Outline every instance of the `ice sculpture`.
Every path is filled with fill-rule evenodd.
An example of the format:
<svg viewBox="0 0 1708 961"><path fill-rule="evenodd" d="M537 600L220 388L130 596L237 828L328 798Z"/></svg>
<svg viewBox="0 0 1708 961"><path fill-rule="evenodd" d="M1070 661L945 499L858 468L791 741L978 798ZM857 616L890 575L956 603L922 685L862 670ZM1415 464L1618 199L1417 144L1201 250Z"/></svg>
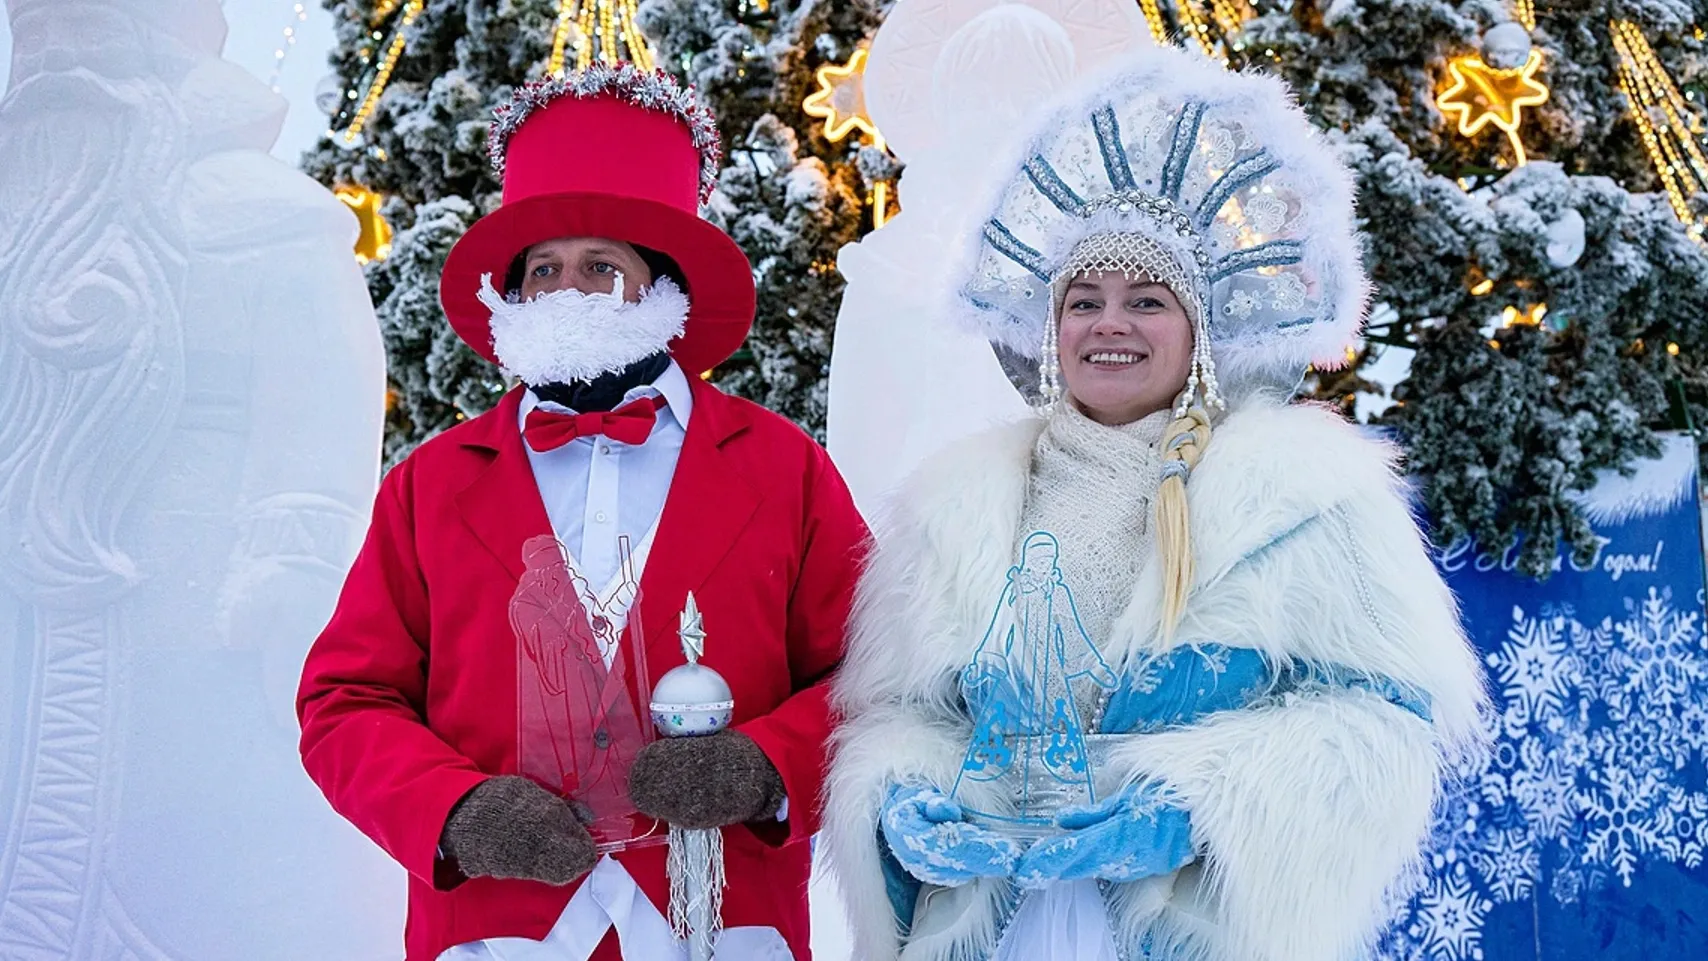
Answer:
<svg viewBox="0 0 1708 961"><path fill-rule="evenodd" d="M306 648L326 618L361 536L376 482L383 403L383 357L369 296L349 250L357 225L331 193L268 155L287 105L220 54L226 27L218 0L7 0L14 47L9 87L0 103L0 645L0 957L12 961L196 961L396 958L400 952L402 873L330 811L298 765L290 701Z"/></svg>
<svg viewBox="0 0 1708 961"><path fill-rule="evenodd" d="M870 511L882 495L943 444L992 424L1024 416L1025 406L989 346L954 323L948 252L972 249L969 211L994 184L982 171L1006 159L1011 131L1072 79L1136 44L1151 43L1143 14L1132 0L899 0L874 38L865 74L867 108L886 141L907 166L897 190L902 210L882 228L840 251L838 266L847 281L835 332L828 397L828 446L862 509Z"/></svg>
<svg viewBox="0 0 1708 961"><path fill-rule="evenodd" d="M1018 837L1035 838L1053 833L1057 814L1068 808L1097 802L1092 744L1098 707L1118 683L1115 675L1085 631L1059 564L1061 549L1057 536L1045 531L1034 531L1023 541L1016 564L1009 571L985 635L962 675L961 690L975 718L972 737L953 794L959 799L961 781L1002 782L1012 809L981 811L968 807L969 816Z"/></svg>

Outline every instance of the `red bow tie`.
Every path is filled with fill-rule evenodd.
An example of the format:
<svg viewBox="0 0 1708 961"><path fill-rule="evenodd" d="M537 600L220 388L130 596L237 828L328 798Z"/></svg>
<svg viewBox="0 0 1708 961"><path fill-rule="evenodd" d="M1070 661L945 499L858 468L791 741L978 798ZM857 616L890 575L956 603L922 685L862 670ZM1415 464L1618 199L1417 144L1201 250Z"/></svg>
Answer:
<svg viewBox="0 0 1708 961"><path fill-rule="evenodd" d="M662 395L631 402L608 412L596 412L581 414L560 413L537 409L530 411L525 420L524 436L528 446L536 452L544 452L556 449L578 438L602 435L624 444L639 445L647 440L655 423L657 411L666 405L666 399Z"/></svg>

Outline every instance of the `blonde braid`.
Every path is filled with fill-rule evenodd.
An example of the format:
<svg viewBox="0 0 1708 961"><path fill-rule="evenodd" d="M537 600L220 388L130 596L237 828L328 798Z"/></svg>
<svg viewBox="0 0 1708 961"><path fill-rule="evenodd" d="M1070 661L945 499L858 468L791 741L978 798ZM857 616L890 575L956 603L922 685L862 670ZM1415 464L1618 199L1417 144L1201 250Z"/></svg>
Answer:
<svg viewBox="0 0 1708 961"><path fill-rule="evenodd" d="M1202 406L1194 404L1169 424L1162 441L1162 476L1155 507L1157 549L1162 565L1163 588L1161 630L1165 642L1171 641L1183 612L1195 574L1189 524L1186 479L1199 460L1211 437L1209 416Z"/></svg>

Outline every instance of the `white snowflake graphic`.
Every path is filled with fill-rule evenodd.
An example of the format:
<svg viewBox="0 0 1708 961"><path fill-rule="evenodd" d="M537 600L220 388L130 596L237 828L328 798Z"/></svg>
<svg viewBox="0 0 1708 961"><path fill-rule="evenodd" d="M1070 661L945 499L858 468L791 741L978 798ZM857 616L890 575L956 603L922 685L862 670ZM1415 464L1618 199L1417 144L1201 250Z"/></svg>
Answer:
<svg viewBox="0 0 1708 961"><path fill-rule="evenodd" d="M1495 844L1472 852L1469 859L1486 881L1497 902L1511 902L1528 896L1540 873L1540 857L1535 845L1535 836L1521 827L1498 832Z"/></svg>
<svg viewBox="0 0 1708 961"><path fill-rule="evenodd" d="M1532 831L1541 837L1558 837L1569 829L1576 814L1573 780L1568 767L1553 757L1546 757L1534 766L1528 765L1513 775L1511 795L1520 806ZM1532 738L1524 747L1541 754L1540 742Z"/></svg>
<svg viewBox="0 0 1708 961"><path fill-rule="evenodd" d="M1526 720L1562 709L1568 690L1578 674L1576 660L1561 635L1565 633L1566 619L1562 616L1533 619L1524 617L1522 611L1514 608L1514 623L1500 652L1489 655L1488 662L1509 700L1523 707Z"/></svg>
<svg viewBox="0 0 1708 961"><path fill-rule="evenodd" d="M1489 902L1481 897L1460 871L1446 877L1432 879L1418 898L1413 931L1414 938L1427 958L1482 959L1480 942L1483 919L1490 906Z"/></svg>
<svg viewBox="0 0 1708 961"><path fill-rule="evenodd" d="M1660 783L1651 771L1638 774L1618 765L1611 765L1589 772L1589 778L1597 789L1579 792L1578 799L1588 817L1587 841L1584 853L1585 859L1610 865L1628 887L1639 857L1660 847L1652 811L1660 791Z"/></svg>
<svg viewBox="0 0 1708 961"><path fill-rule="evenodd" d="M1624 645L1621 665L1625 668L1624 689L1634 699L1641 699L1645 711L1660 711L1671 717L1690 703L1689 694L1704 681L1705 664L1697 655L1699 635L1696 612L1676 612L1651 590L1650 597L1639 605L1627 604L1633 616L1614 627Z"/></svg>
<svg viewBox="0 0 1708 961"><path fill-rule="evenodd" d="M1530 612L1514 607L1506 639L1485 659L1499 696L1490 724L1498 741L1481 770L1467 774L1449 798L1431 846L1437 871L1406 905L1377 958L1383 961L1474 961L1482 956L1481 923L1493 905L1546 897L1564 906L1581 902L1609 883L1631 887L1648 863L1665 862L1695 868L1708 857L1708 793L1702 790L1708 753L1708 647L1699 610L1678 608L1669 592L1650 587L1643 596L1625 599L1623 616L1585 624L1568 607Z"/></svg>

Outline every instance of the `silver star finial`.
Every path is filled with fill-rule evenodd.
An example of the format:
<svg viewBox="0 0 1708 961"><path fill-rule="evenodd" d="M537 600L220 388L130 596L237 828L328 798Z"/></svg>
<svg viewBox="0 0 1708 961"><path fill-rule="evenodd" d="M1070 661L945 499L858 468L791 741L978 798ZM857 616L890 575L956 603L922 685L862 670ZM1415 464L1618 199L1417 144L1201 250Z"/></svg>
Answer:
<svg viewBox="0 0 1708 961"><path fill-rule="evenodd" d="M706 634L703 625L703 618L692 593L690 591L680 617L679 636L682 642L685 658L689 664L696 664L704 652Z"/></svg>

